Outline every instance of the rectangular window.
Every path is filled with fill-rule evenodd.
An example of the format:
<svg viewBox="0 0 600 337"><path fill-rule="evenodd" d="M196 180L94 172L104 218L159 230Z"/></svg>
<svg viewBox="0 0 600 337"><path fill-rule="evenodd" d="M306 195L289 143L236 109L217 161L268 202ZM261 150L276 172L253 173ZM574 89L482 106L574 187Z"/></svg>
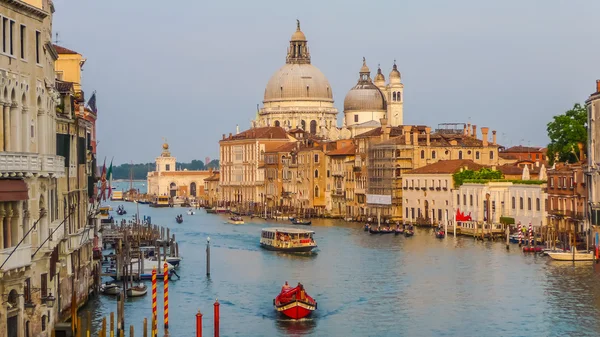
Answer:
<svg viewBox="0 0 600 337"><path fill-rule="evenodd" d="M315 163L319 163L319 156L320 155L316 154L314 156L314 161Z"/></svg>
<svg viewBox="0 0 600 337"><path fill-rule="evenodd" d="M22 25L20 25L20 57L23 59L25 59L26 41L26 26Z"/></svg>
<svg viewBox="0 0 600 337"><path fill-rule="evenodd" d="M6 18L2 18L2 50L5 54L7 51L7 35L8 19Z"/></svg>
<svg viewBox="0 0 600 337"><path fill-rule="evenodd" d="M463 205L465 205L466 207L467 203L467 195L465 194L463 194Z"/></svg>
<svg viewBox="0 0 600 337"><path fill-rule="evenodd" d="M45 274L41 274L41 281L40 285L41 291L41 296L42 298L47 297L48 293L47 284L47 273L43 273Z"/></svg>
<svg viewBox="0 0 600 337"><path fill-rule="evenodd" d="M541 205L540 198L536 198L536 210L539 211L541 210Z"/></svg>
<svg viewBox="0 0 600 337"><path fill-rule="evenodd" d="M531 212L532 208L532 199L530 198L528 198L528 210L530 210Z"/></svg>
<svg viewBox="0 0 600 337"><path fill-rule="evenodd" d="M512 198L512 209L515 209L516 207L516 201L515 199L517 198L513 197Z"/></svg>
<svg viewBox="0 0 600 337"><path fill-rule="evenodd" d="M470 206L473 206L473 195L470 195Z"/></svg>
<svg viewBox="0 0 600 337"><path fill-rule="evenodd" d="M460 206L460 194L457 194L457 206Z"/></svg>
<svg viewBox="0 0 600 337"><path fill-rule="evenodd" d="M170 171L170 164L166 164L165 167L165 169L166 171Z"/></svg>
<svg viewBox="0 0 600 337"><path fill-rule="evenodd" d="M36 31L35 35L35 39L36 47L35 45L36 55L36 63L39 64L40 64L40 59L41 45L41 33L38 31Z"/></svg>
<svg viewBox="0 0 600 337"><path fill-rule="evenodd" d="M11 20L9 26L9 49L10 55L14 55L14 30L15 22Z"/></svg>
<svg viewBox="0 0 600 337"><path fill-rule="evenodd" d="M356 113L354 116L354 122L357 123L358 123L359 117Z"/></svg>
<svg viewBox="0 0 600 337"><path fill-rule="evenodd" d="M25 280L24 289L24 299L25 303L27 303L31 302L31 282L30 278L28 278Z"/></svg>
<svg viewBox="0 0 600 337"><path fill-rule="evenodd" d="M548 180L550 180L550 187L553 188L554 186L554 177L552 177Z"/></svg>
<svg viewBox="0 0 600 337"><path fill-rule="evenodd" d="M524 202L523 197L520 197L520 209L523 210L524 204Z"/></svg>

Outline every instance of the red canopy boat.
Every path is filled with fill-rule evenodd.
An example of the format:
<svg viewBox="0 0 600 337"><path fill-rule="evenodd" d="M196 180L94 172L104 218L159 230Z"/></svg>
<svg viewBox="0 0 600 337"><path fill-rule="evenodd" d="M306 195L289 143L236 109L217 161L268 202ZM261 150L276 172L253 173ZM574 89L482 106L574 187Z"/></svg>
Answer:
<svg viewBox="0 0 600 337"><path fill-rule="evenodd" d="M277 311L293 319L300 319L307 316L317 309L317 302L305 292L303 285L299 283L297 287L288 289L283 288L281 292L274 300L274 306Z"/></svg>

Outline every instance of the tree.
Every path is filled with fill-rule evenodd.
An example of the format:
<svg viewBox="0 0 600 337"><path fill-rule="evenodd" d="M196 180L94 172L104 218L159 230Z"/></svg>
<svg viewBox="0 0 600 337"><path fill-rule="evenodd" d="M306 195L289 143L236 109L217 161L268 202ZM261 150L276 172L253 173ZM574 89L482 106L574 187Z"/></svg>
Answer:
<svg viewBox="0 0 600 337"><path fill-rule="evenodd" d="M547 124L547 130L550 141L547 153L551 165L554 163L556 154L558 154L558 161L573 163L579 161L579 143L583 144L585 154L587 151L586 147L587 141L587 112L585 108L578 103L575 103L573 108L560 115L553 117L553 121Z"/></svg>
<svg viewBox="0 0 600 337"><path fill-rule="evenodd" d="M487 168L482 168L478 171L468 170L464 170L454 173L453 176L455 187L461 186L465 180L496 180L504 178L500 171L494 170Z"/></svg>

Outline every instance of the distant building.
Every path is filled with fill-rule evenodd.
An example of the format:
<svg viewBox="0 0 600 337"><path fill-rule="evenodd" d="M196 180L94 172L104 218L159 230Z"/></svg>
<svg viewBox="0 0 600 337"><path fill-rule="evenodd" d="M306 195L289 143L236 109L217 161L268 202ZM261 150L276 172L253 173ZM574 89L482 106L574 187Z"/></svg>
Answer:
<svg viewBox="0 0 600 337"><path fill-rule="evenodd" d="M595 226L600 226L600 79L596 83L596 90L589 98L586 103L588 114L588 139L587 148L588 152L587 167L587 175L588 197L591 224Z"/></svg>
<svg viewBox="0 0 600 337"><path fill-rule="evenodd" d="M544 162L547 162L547 148L543 147L534 147L524 146L518 145L520 146L515 146L505 149L500 152L500 156L506 159L513 159L519 161Z"/></svg>
<svg viewBox="0 0 600 337"><path fill-rule="evenodd" d="M586 224L588 205L587 200L588 194L587 190L584 163L579 163L571 164L557 163L553 167L547 171L548 177L547 197L548 199L548 214L551 226L558 231L574 231L580 233L587 229L587 222Z"/></svg>

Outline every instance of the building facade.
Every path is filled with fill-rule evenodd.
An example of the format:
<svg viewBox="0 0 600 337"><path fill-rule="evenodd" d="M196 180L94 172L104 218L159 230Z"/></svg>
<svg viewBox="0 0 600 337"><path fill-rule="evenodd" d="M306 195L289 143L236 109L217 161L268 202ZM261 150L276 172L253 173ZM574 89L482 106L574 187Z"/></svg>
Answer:
<svg viewBox="0 0 600 337"><path fill-rule="evenodd" d="M548 214L552 227L559 232L573 231L577 233L582 233L587 229L588 197L584 163L568 164L558 163L552 168L547 171L548 177L547 195L548 199Z"/></svg>
<svg viewBox="0 0 600 337"><path fill-rule="evenodd" d="M588 151L587 164L587 171L588 201L588 206L591 224L595 226L600 226L600 79L596 83L596 89L586 102L586 106L588 114L588 134L587 147Z"/></svg>

